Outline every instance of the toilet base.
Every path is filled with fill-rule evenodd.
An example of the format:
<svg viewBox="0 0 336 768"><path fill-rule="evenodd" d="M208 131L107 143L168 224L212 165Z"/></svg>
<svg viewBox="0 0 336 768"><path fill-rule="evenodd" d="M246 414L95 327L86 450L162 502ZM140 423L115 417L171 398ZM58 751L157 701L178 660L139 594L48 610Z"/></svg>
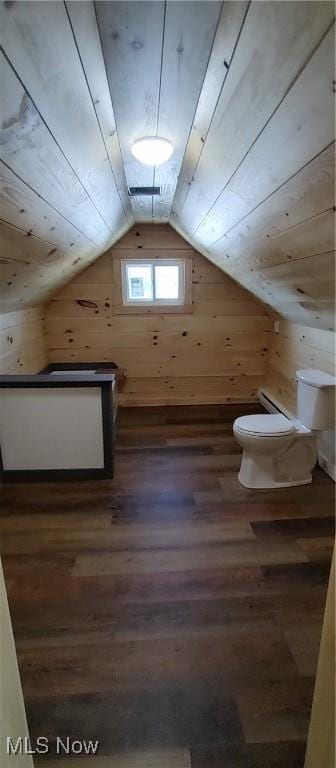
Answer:
<svg viewBox="0 0 336 768"><path fill-rule="evenodd" d="M251 455L248 451L244 450L240 470L238 476L240 484L247 488L256 489L284 488L309 484L312 482L311 465L308 473L303 473L301 477L296 476L288 472L284 472L284 468L279 466L273 457L262 455Z"/></svg>

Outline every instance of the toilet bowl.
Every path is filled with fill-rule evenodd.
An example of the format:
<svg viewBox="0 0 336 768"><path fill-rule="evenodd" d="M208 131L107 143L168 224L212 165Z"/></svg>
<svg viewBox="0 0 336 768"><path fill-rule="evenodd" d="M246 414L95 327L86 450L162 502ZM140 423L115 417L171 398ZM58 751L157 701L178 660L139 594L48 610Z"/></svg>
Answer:
<svg viewBox="0 0 336 768"><path fill-rule="evenodd" d="M244 449L238 479L244 487L259 489L288 487L312 483L312 471L318 458L317 437L320 431L331 427L333 422L333 409L335 385L336 381L334 377L321 371L311 370L297 371L298 392L297 397L299 418L290 420L281 413L249 415L237 418L233 426L233 432L239 445Z"/></svg>
<svg viewBox="0 0 336 768"><path fill-rule="evenodd" d="M237 418L234 424L233 431L238 443L243 449L243 455L238 478L241 484L249 488L270 488L287 487L310 483L312 479L312 471L317 460L317 443L314 434L308 429L291 421L281 414L272 415L263 414Z"/></svg>

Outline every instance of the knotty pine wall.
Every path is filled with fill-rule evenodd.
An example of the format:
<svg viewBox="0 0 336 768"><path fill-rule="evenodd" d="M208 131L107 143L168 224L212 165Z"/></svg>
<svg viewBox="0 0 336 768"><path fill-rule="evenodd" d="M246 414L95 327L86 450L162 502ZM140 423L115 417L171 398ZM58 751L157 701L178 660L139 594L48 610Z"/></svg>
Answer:
<svg viewBox="0 0 336 768"><path fill-rule="evenodd" d="M278 334L273 331L269 334L268 371L263 387L291 413L296 416L296 399L297 389L295 372L299 369L306 368L320 369L335 375L335 333L332 331L317 329L288 322L278 316L279 328ZM326 469L331 476L335 477L335 434L333 430L323 433L320 439L320 456L328 463Z"/></svg>
<svg viewBox="0 0 336 768"><path fill-rule="evenodd" d="M11 738L13 743L17 742L18 738L29 738L25 707L22 690L12 626L2 565L0 560L0 606L1 628L0 658L1 668L1 701L2 707L0 749L0 763L3 768L8 768L15 765L21 768L34 768L32 756L23 754L15 758L6 753L6 741L7 737Z"/></svg>
<svg viewBox="0 0 336 768"><path fill-rule="evenodd" d="M168 225L140 225L134 227L113 247L57 294L47 307L47 337L50 362L114 361L126 369L127 379L121 402L128 405L145 405L242 402L254 401L265 374L269 331L272 325L266 308L232 280L198 253ZM192 290L193 310L192 314L117 314L113 282L113 259L126 258L192 258Z"/></svg>
<svg viewBox="0 0 336 768"><path fill-rule="evenodd" d="M0 374L19 373L38 373L47 363L47 355L44 308L40 307L0 314Z"/></svg>

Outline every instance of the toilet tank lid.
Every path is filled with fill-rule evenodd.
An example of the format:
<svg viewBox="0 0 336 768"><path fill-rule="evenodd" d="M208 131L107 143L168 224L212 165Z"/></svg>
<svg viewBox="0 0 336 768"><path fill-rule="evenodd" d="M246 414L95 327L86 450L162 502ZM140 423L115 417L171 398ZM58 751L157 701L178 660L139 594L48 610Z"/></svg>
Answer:
<svg viewBox="0 0 336 768"><path fill-rule="evenodd" d="M304 369L296 371L296 376L297 380L301 381L314 387L319 388L335 386L336 384L336 377L330 374L320 370L316 369Z"/></svg>

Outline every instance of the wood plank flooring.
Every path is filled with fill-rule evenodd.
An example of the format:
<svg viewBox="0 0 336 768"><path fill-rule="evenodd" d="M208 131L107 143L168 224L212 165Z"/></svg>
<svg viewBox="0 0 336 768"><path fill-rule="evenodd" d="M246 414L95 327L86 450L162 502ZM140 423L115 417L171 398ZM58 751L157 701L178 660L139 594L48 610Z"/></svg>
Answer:
<svg viewBox="0 0 336 768"><path fill-rule="evenodd" d="M237 475L241 451L232 436L232 420L246 411L242 406L123 409L117 441L116 473L114 481L52 484L20 484L2 487L0 524L2 553L31 737L49 736L52 758L57 737L99 740L99 757L89 760L92 768L302 768L333 541L334 483L319 469L315 469L313 485L273 491L249 491L238 484ZM248 412L261 410L248 404Z"/></svg>

